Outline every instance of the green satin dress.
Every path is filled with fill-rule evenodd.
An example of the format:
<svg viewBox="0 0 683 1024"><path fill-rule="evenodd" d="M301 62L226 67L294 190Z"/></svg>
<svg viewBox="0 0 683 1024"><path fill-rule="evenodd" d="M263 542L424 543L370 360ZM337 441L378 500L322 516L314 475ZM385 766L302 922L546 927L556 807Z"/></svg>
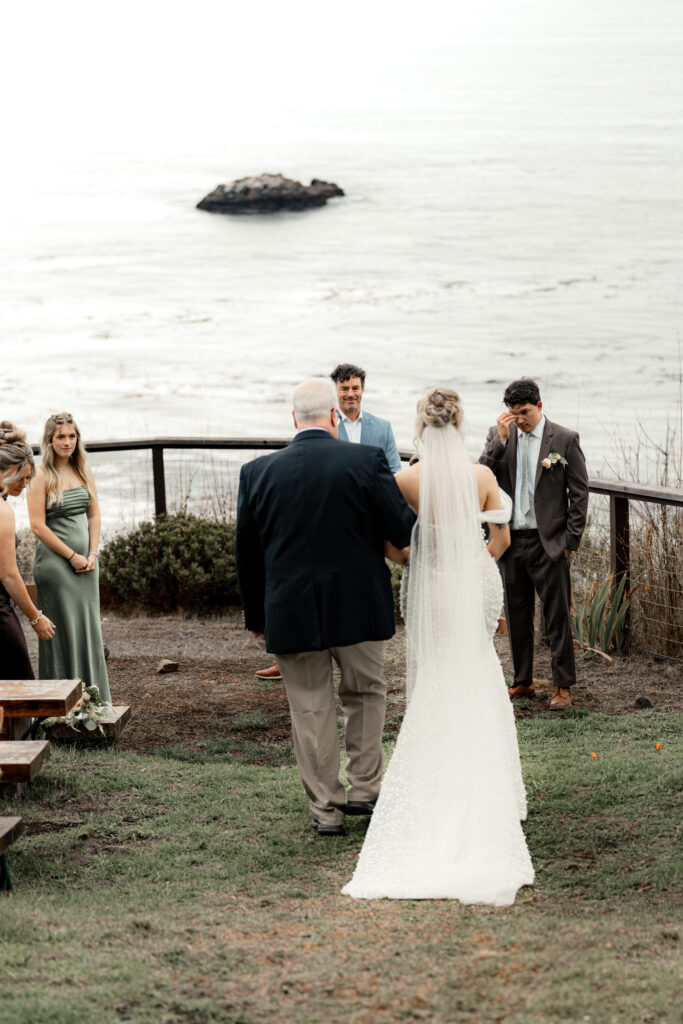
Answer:
<svg viewBox="0 0 683 1024"><path fill-rule="evenodd" d="M38 540L33 570L39 608L55 623L55 635L49 641L39 640L39 678L44 679L80 678L86 686L97 683L102 700L111 700L101 632L99 594L99 568L87 573L76 573L67 560ZM46 508L46 525L70 548L87 558L89 550L89 534L86 514L90 499L87 489L82 486L63 490L63 503Z"/></svg>

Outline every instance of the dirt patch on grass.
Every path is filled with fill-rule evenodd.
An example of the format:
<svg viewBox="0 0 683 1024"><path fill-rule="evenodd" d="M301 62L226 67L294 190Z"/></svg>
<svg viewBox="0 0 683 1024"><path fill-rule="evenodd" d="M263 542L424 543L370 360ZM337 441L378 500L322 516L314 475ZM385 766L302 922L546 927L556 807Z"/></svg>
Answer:
<svg viewBox="0 0 683 1024"><path fill-rule="evenodd" d="M178 616L126 618L109 613L103 619L103 635L110 652L109 671L114 703L130 704L134 710L129 725L118 741L120 748L140 752L168 748L235 756L250 763L281 763L290 742L290 721L286 694L282 682L257 680L253 672L272 663L261 643L248 634L236 618L200 620ZM637 713L635 698L645 696L657 707L683 711L680 665L640 655L606 661L602 658L578 659L573 707L610 714ZM388 691L386 732L397 732L404 710L405 636L401 628L385 649ZM536 656L537 697L516 702L516 713L521 716L546 714L551 687L549 651L539 643ZM506 636L498 636L495 643L507 677L511 678L512 669ZM155 671L162 657L179 662L178 672L161 675Z"/></svg>

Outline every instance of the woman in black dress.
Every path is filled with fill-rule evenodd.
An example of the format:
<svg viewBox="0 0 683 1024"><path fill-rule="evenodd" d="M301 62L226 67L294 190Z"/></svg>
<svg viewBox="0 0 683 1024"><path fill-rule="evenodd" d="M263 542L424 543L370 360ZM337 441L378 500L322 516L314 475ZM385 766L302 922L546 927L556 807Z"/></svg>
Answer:
<svg viewBox="0 0 683 1024"><path fill-rule="evenodd" d="M7 420L0 423L0 494L4 500L0 501L0 679L34 679L25 638L13 606L17 605L27 616L37 636L49 640L54 634L54 624L32 603L17 567L14 513L7 502L7 497L20 495L31 479L34 469L33 453L25 439L25 435Z"/></svg>

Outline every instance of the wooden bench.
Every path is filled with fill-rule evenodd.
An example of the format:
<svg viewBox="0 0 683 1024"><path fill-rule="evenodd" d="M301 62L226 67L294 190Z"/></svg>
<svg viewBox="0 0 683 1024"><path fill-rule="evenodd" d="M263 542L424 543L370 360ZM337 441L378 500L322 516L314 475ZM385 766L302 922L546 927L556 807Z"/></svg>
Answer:
<svg viewBox="0 0 683 1024"><path fill-rule="evenodd" d="M29 731L29 718L60 717L66 715L77 703L82 693L82 683L78 678L69 680L0 680L0 706L4 710L5 724L5 738L20 739Z"/></svg>
<svg viewBox="0 0 683 1024"><path fill-rule="evenodd" d="M50 744L46 741L0 741L0 782L3 786L8 783L24 783L32 781L40 771L50 755Z"/></svg>
<svg viewBox="0 0 683 1024"><path fill-rule="evenodd" d="M11 882L5 859L5 851L9 846L13 844L22 832L24 827L21 817L0 817L0 892L10 893L12 889Z"/></svg>
<svg viewBox="0 0 683 1024"><path fill-rule="evenodd" d="M14 843L19 836L24 831L23 819L19 817L0 817L0 854L4 853L7 848Z"/></svg>
<svg viewBox="0 0 683 1024"><path fill-rule="evenodd" d="M11 739L15 741L22 739L45 718L61 718L78 705L82 695L82 681L76 680L0 680L0 726L3 710L6 720L4 733L0 727L0 739ZM97 729L91 731L83 729L75 730L65 723L58 723L47 730L50 739L67 742L104 743L114 742L128 722L131 712L130 706L118 705L101 718L101 723L104 735ZM35 719L33 726L29 723L31 718Z"/></svg>

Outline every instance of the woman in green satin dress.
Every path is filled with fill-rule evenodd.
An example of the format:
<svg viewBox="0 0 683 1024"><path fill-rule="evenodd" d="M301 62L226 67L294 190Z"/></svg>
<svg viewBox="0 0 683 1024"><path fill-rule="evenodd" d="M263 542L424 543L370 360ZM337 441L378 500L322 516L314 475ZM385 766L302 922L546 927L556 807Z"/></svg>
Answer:
<svg viewBox="0 0 683 1024"><path fill-rule="evenodd" d="M85 685L97 684L102 700L110 702L111 698L101 633L97 555L100 529L100 513L93 476L87 464L77 425L68 412L51 415L45 425L42 447L42 461L28 496L28 505L31 528L37 539L34 573L39 605L56 625L56 637L49 643L39 642L39 674L41 679L80 678Z"/></svg>

